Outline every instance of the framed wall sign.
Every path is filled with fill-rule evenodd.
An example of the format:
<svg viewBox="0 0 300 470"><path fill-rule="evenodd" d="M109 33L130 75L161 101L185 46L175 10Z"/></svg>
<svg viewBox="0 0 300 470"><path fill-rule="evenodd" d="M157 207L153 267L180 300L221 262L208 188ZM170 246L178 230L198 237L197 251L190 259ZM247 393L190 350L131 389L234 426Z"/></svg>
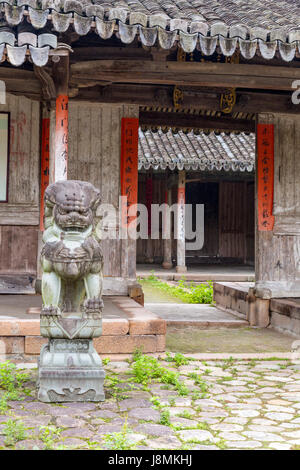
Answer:
<svg viewBox="0 0 300 470"><path fill-rule="evenodd" d="M9 157L9 117L10 117L9 113L0 112L0 202L8 202L8 179Z"/></svg>

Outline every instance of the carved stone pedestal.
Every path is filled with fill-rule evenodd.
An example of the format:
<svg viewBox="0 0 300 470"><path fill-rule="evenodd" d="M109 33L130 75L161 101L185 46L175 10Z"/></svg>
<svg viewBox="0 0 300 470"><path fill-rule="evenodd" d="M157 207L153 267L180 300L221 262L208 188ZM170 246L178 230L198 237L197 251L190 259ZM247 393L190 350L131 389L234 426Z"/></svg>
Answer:
<svg viewBox="0 0 300 470"><path fill-rule="evenodd" d="M100 357L95 350L91 339L50 339L48 344L44 345L41 351L38 367L38 400L45 402L60 402L105 401L103 386L105 375Z"/></svg>

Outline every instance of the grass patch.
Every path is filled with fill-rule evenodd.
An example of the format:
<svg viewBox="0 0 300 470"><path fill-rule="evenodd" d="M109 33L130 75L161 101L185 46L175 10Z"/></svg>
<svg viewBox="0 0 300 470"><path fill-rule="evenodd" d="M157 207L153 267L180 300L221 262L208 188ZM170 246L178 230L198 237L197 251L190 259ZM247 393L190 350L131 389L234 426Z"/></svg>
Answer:
<svg viewBox="0 0 300 470"><path fill-rule="evenodd" d="M157 359L140 353L136 352L134 356L134 361L131 366L134 376L135 381L144 385L148 385L150 383L155 380L164 384L173 385L177 391L180 396L187 396L189 392L188 388L179 379L179 373L169 370L161 365Z"/></svg>
<svg viewBox="0 0 300 470"><path fill-rule="evenodd" d="M146 279L139 279L139 282L144 286L148 285L153 288L155 288L166 294L177 298L186 303L197 304L213 304L213 284L211 280L206 283L199 284L189 283L187 284L185 280L181 279L176 286L171 285L157 278L154 274L150 274Z"/></svg>
<svg viewBox="0 0 300 470"><path fill-rule="evenodd" d="M24 383L29 380L29 375L26 371L25 373L17 370L16 365L9 361L4 361L6 362L0 363L0 414L4 414L8 409L7 401L12 400L21 400L23 396L20 396L28 391L24 387Z"/></svg>

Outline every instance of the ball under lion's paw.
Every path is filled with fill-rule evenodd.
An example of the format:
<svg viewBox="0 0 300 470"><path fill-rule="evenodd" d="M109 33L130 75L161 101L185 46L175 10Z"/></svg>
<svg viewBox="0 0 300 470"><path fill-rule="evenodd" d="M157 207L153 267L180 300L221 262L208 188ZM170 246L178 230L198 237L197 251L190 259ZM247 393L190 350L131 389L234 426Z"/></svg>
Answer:
<svg viewBox="0 0 300 470"><path fill-rule="evenodd" d="M41 315L54 316L61 316L61 312L59 308L55 306L50 305L50 306L45 307L44 305L41 311Z"/></svg>
<svg viewBox="0 0 300 470"><path fill-rule="evenodd" d="M86 299L84 303L84 309L87 311L93 312L98 311L103 309L104 305L103 300L98 298L92 298L90 299Z"/></svg>

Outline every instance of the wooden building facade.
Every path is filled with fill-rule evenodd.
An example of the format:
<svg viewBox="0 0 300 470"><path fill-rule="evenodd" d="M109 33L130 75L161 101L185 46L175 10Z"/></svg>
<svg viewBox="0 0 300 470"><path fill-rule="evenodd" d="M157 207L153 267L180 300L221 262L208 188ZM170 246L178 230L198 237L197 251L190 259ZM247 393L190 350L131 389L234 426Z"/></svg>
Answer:
<svg viewBox="0 0 300 470"><path fill-rule="evenodd" d="M103 202L119 206L119 197L131 193L130 206L137 201L137 130L139 126L207 131L256 133L255 236L256 301L279 297L300 297L300 197L298 180L300 115L298 87L300 59L300 6L292 0L278 2L257 0L233 2L222 0L196 4L193 0L166 3L161 0L131 2L64 0L7 0L0 3L0 112L9 113L10 125L5 138L9 140L8 153L4 151L4 141L0 141L1 155L0 222L0 288L2 292L16 292L19 286L30 291L38 271L38 255L41 245L42 194L47 184L65 178L88 179L102 190ZM245 259L254 251L248 223L253 209L247 205L253 194L253 184L237 181L232 185L222 176L219 183L219 253ZM106 289L108 293L126 293L131 281L135 279L136 245L134 240L117 239L104 241ZM177 169L177 200L182 206L186 197L186 182L190 177L187 169ZM178 269L185 268L183 231L176 247ZM131 154L132 176L130 189L126 183L124 162ZM236 204L236 218L230 217L229 200ZM172 258L172 249L166 244L167 262ZM6 103L1 91L6 88ZM5 131L0 125L1 139ZM216 250L206 246L208 253ZM118 223L113 229L120 230Z"/></svg>
<svg viewBox="0 0 300 470"><path fill-rule="evenodd" d="M185 169L186 174L185 191L185 201L192 206L193 216L193 232L196 228L196 204L204 204L204 243L202 249L190 250L185 252L186 265L206 263L225 263L254 264L254 227L255 223L254 210L255 148L255 134L235 133L226 133L183 132L183 131L139 129L139 179L138 202L150 208L151 203L160 205L166 202L170 190L170 204L177 203L177 177L178 169ZM159 239L137 239L137 263L164 263L164 249L165 245L162 241L163 225L161 220ZM177 253L177 245L174 233L174 222L173 220L171 257L173 265L176 265Z"/></svg>

